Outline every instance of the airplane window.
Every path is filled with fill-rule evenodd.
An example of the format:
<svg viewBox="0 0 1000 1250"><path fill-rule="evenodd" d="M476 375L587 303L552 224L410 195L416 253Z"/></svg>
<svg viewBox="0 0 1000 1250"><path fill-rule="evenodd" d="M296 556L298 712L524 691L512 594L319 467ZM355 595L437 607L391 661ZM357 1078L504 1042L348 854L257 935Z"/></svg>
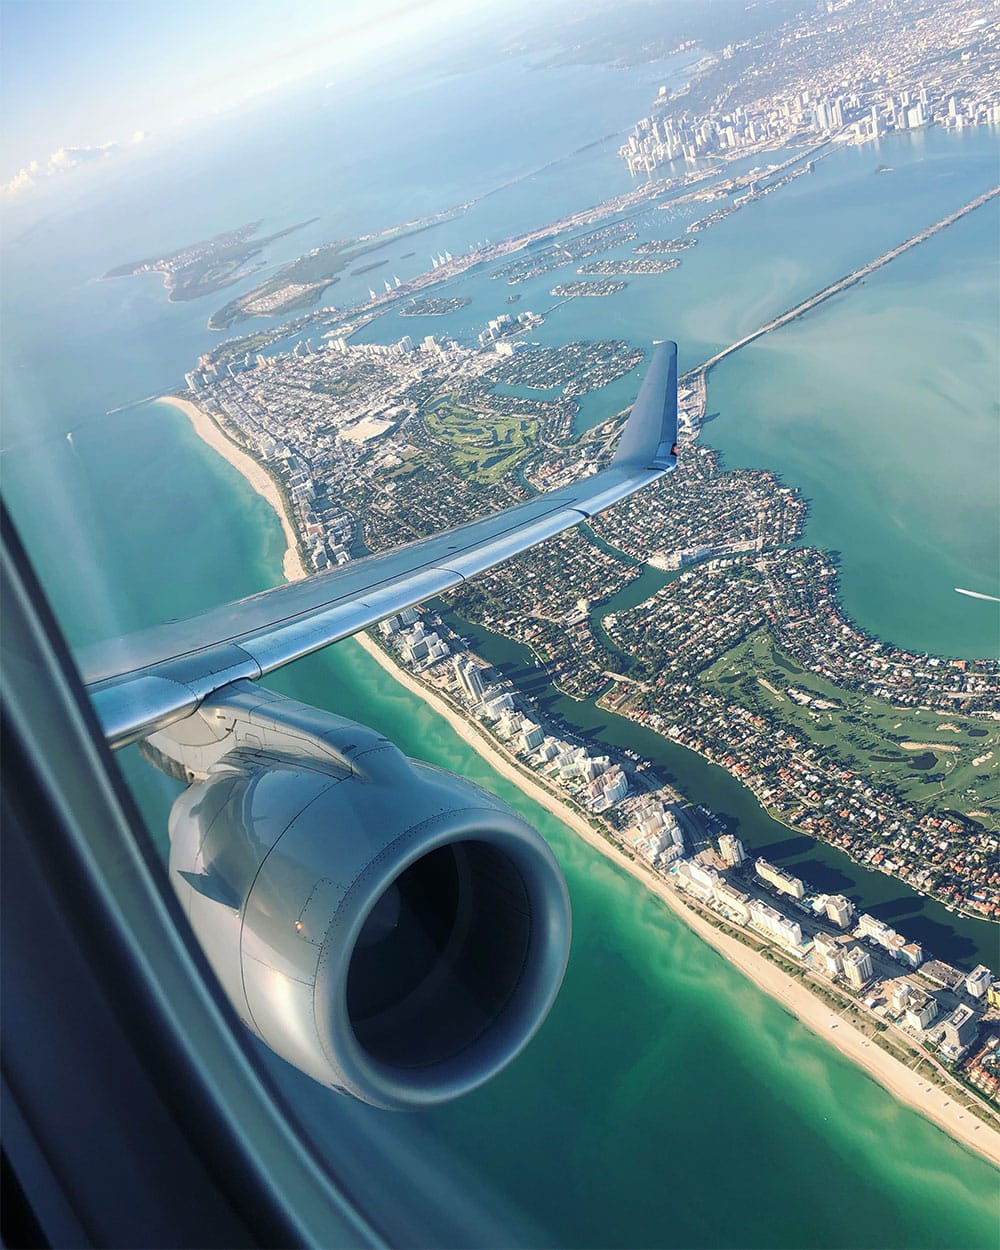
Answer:
<svg viewBox="0 0 1000 1250"><path fill-rule="evenodd" d="M150 838L159 881L265 1092L363 1221L328 1237L438 1246L994 1245L1000 964L997 958L1000 714L998 37L989 0L850 0L490 1L109 4L21 1L0 6L2 497L87 692L143 856ZM76 774L54 746L46 766L69 787Z"/></svg>

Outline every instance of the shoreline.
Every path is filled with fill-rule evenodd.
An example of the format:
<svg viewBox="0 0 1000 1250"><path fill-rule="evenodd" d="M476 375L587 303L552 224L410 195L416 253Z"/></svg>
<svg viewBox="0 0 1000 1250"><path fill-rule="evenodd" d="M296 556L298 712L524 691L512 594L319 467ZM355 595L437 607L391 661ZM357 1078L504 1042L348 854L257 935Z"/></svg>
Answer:
<svg viewBox="0 0 1000 1250"><path fill-rule="evenodd" d="M193 402L174 395L157 397L155 402L169 405L181 411L189 419L196 434L242 475L258 495L268 503L279 519L286 542L286 549L282 559L282 572L286 581L301 580L308 575L299 555L298 540L281 495L273 479L250 454L242 449L224 433L218 424L208 413Z"/></svg>
<svg viewBox="0 0 1000 1250"><path fill-rule="evenodd" d="M650 890L690 929L806 1027L855 1064L901 1102L925 1117L963 1146L1000 1168L1000 1133L955 1104L953 1092L931 1084L876 1045L809 990L758 953L712 925L682 903L666 885L594 831L588 822L568 805L507 760L478 727L458 714L439 695L396 664L364 632L353 636L363 650L393 678L444 718L461 739L498 773L547 810L591 846ZM253 458L225 436L214 420L194 403L175 396L158 398L185 413L199 437L237 470L276 513L287 542L282 565L286 580L299 580L307 575L299 555L297 539L281 496L269 474Z"/></svg>
<svg viewBox="0 0 1000 1250"><path fill-rule="evenodd" d="M1000 1133L955 1104L953 1092L930 1084L870 1040L819 998L760 954L710 924L686 905L664 884L596 832L583 817L504 758L478 728L457 714L444 700L395 663L364 633L354 639L388 674L442 716L469 747L476 751L497 773L511 781L596 850L631 875L658 897L678 918L764 992L777 1001L803 1025L857 1065L896 1098L937 1125L958 1142L1000 1168Z"/></svg>

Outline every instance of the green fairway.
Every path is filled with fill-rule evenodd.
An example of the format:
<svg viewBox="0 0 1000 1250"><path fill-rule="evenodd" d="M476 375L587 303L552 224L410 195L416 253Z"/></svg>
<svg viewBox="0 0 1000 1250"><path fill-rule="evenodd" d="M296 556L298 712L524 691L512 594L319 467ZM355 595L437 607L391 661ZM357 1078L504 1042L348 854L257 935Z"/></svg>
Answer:
<svg viewBox="0 0 1000 1250"><path fill-rule="evenodd" d="M843 688L803 669L775 648L769 631L763 628L725 654L698 677L729 702L740 703L767 717L776 727L787 726L820 748L830 751L849 768L913 802L947 808L973 816L989 829L1000 831L1000 723L928 709L901 708Z"/></svg>
<svg viewBox="0 0 1000 1250"><path fill-rule="evenodd" d="M452 395L434 398L423 410L422 417L427 434L444 447L456 472L463 477L484 485L494 484L516 467L533 448L538 438L539 423L536 418L516 415L510 416L480 412L462 403Z"/></svg>

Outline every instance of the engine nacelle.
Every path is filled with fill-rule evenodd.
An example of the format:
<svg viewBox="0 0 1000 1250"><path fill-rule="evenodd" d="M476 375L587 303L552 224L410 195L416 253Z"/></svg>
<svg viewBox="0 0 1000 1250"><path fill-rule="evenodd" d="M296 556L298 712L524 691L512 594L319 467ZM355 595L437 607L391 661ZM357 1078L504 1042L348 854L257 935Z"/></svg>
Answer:
<svg viewBox="0 0 1000 1250"><path fill-rule="evenodd" d="M170 821L172 881L206 954L240 1017L275 1052L317 1080L384 1108L412 1108L440 1103L475 1088L506 1065L531 1039L555 999L568 957L571 914L563 878L547 845L515 812L488 793L457 777L405 758L391 743L366 728L240 682L194 716L151 740L154 750L180 763L193 783L175 802Z"/></svg>

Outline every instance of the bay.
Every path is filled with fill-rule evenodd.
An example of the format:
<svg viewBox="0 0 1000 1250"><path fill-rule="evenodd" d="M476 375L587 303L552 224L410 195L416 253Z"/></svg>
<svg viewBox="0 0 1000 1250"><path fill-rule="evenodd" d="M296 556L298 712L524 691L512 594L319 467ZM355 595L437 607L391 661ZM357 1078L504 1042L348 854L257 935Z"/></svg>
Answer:
<svg viewBox="0 0 1000 1250"><path fill-rule="evenodd" d="M732 467L768 467L802 490L811 505L803 542L839 552L842 602L847 614L867 631L901 647L972 659L1000 654L1000 604L955 594L956 586L1000 597L1000 204L995 200L869 277L864 284L758 341L711 372L707 404L720 418L705 431Z"/></svg>
<svg viewBox="0 0 1000 1250"><path fill-rule="evenodd" d="M491 1085L457 1106L395 1118L326 1094L275 1060L270 1062L296 1116L364 1201L378 1202L372 1183L392 1190L421 1244L462 1244L472 1227L479 1244L995 1246L996 1172L891 1098L739 976L636 883L602 860L471 754L441 721L349 644L283 674L282 688L373 724L410 752L479 780L521 808L553 845L569 879L577 926L569 975L556 1009L524 1057ZM311 96L265 117L236 119L196 145L162 149L155 162L131 165L111 189L95 180L54 196L46 219L31 240L4 243L4 490L67 631L76 644L186 613L273 584L280 575L280 531L258 496L195 438L182 415L154 404L107 414L119 404L172 389L213 339L205 329L206 304L168 304L156 278L101 283L106 268L264 216L275 230L321 209L324 220L266 251L270 266L334 236L378 228L483 193L473 210L420 236L427 249L459 251L471 239L524 229L629 185L605 136L641 113L659 69L602 77L602 93L584 71L507 76L496 66L484 77L400 79L372 106ZM540 342L613 335L644 344L674 327L691 364L751 327L981 190L995 149L988 135L929 135L898 146L896 183L869 176L874 152L838 152L794 188L706 233L675 275L630 285L627 299L565 305L543 327ZM446 162L447 139L459 127L450 94L457 85L500 110L488 139ZM121 761L161 847L174 787L128 751ZM446 325L462 334L498 310L505 285L471 274L468 317ZM414 130L393 125L409 109L425 145L441 144L433 177L407 145ZM685 224L665 211L642 224L662 237ZM552 126L503 131L521 116L556 119ZM396 328L388 317L371 330L391 342ZM524 308L549 290L542 282L525 290ZM399 174L387 189L381 164ZM281 170L262 185L261 167ZM748 798L732 781L734 803Z"/></svg>

